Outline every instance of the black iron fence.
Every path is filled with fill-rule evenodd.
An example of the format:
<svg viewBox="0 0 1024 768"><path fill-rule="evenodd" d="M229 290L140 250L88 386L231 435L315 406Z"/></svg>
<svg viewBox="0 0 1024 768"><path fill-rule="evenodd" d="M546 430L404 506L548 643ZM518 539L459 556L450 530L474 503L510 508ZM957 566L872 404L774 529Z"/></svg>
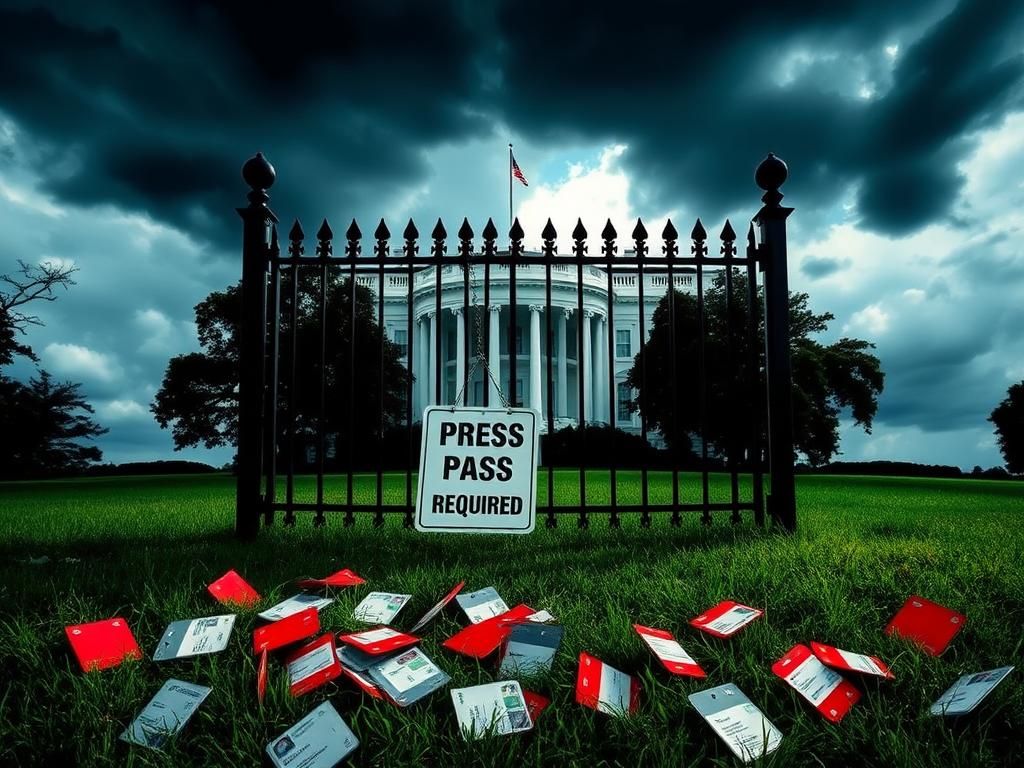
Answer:
<svg viewBox="0 0 1024 768"><path fill-rule="evenodd" d="M707 525L715 511L728 512L735 524L746 510L762 525L765 510L788 531L795 527L785 222L792 209L780 206L786 165L770 154L754 177L765 193L739 253L736 234L727 220L713 248L699 219L684 241L669 220L661 232L660 253L651 253L648 232L639 219L625 244L609 221L601 232L600 254L588 253L588 232L580 221L572 232L571 254L558 254L556 229L548 221L538 250L528 251L518 219L512 223L504 248L491 219L478 235L465 219L452 240L440 219L424 243L411 219L397 244L382 219L365 253L362 233L354 220L336 254L334 232L324 219L310 255L298 220L292 227L283 253L266 191L275 181L275 170L259 153L243 167L250 205L238 210L244 222L238 444L237 533L249 538L282 511L286 525L308 511L318 526L337 513L348 527L360 512L382 525L385 513L403 514L406 526L413 525L420 414L427 404L529 405L541 412L544 423L539 487L547 493L537 512L550 528L566 513L585 528L592 514L605 513L616 527L622 513L637 512L644 527L660 512L678 526L683 512L699 512ZM637 360L633 381L642 395L654 375L672 393L670 413L658 416L674 437L669 450L654 450L661 437L643 403L627 408L622 350ZM705 295L712 279L724 300L725 329L709 360ZM648 371L654 307L661 306L669 353L656 370ZM626 320L636 331L636 346L623 346L617 332ZM573 455L572 493L565 499L564 456ZM523 299L529 301L530 350L524 351ZM721 422L723 393L730 427L709 432L709 421ZM678 324L685 294L696 325ZM522 358L528 358L529 387L519 378ZM676 339L679 327L696 328L691 338ZM765 500L764 475L770 467L772 492ZM686 424L693 425L692 442L682 440ZM681 367L679 352L684 346L692 354Z"/></svg>

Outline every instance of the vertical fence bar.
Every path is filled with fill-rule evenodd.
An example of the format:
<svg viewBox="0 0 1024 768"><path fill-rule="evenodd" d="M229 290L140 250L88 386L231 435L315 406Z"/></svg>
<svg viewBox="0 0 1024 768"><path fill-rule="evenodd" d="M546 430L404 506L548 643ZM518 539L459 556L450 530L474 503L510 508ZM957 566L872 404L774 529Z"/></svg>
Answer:
<svg viewBox="0 0 1024 768"><path fill-rule="evenodd" d="M780 206L783 196L779 189L788 176L787 165L769 152L768 157L759 165L754 180L766 192L762 198L764 205L754 218L760 229L764 254L766 363L768 386L769 457L771 478L771 495L769 501L769 514L788 533L796 529L796 510L794 466L794 451L789 340L789 312L786 220L794 209Z"/></svg>
<svg viewBox="0 0 1024 768"><path fill-rule="evenodd" d="M417 465L415 458L416 445L413 431L414 417L415 382L416 373L414 363L419 346L413 342L419 331L414 324L414 310L415 258L418 248L415 242L406 241L404 255L407 260L407 347L406 357L407 371L406 417L407 439L407 467L405 475L405 514L403 520L403 526L408 529L414 526L412 487L413 489L412 474ZM443 227L439 218L435 231L440 227L443 234Z"/></svg>
<svg viewBox="0 0 1024 768"><path fill-rule="evenodd" d="M706 231L698 218L691 235L692 242L691 251L695 259L696 271L698 336L698 381L699 419L701 439L701 484L703 511L702 524L711 525L708 458L707 419L707 376L706 353L706 329L703 279L707 249L705 242L708 237Z"/></svg>
<svg viewBox="0 0 1024 768"><path fill-rule="evenodd" d="M666 263L666 296L668 300L669 320L670 379L671 385L673 443L671 453L672 506L671 524L677 528L681 522L679 511L679 470L682 436L679 429L678 366L677 357L676 320L676 297L674 277L674 263L678 253L678 232L669 218L662 234L664 242L662 249Z"/></svg>
<svg viewBox="0 0 1024 768"><path fill-rule="evenodd" d="M375 528L384 524L383 511L383 457L385 426L385 398L386 394L384 361L387 336L384 318L384 296L385 262L390 254L389 242L390 234L382 217L375 234L376 243L373 251L378 261L377 279L377 321L379 336L379 363L378 367L379 385L379 405L378 421L375 499L376 503L373 524ZM403 235L407 239L416 239L418 234L411 218Z"/></svg>
<svg viewBox="0 0 1024 768"><path fill-rule="evenodd" d="M727 218L720 236L722 242L720 253L724 257L726 301L726 339L727 347L726 368L728 376L726 406L728 415L725 420L728 429L727 442L727 463L730 479L730 499L732 508L731 523L738 524L741 520L739 509L739 482L737 461L738 445L738 422L733 409L739 409L739 391L734 370L736 363L735 349L737 340L736 327L736 311L733 280L734 258L736 251L734 243L736 236Z"/></svg>
<svg viewBox="0 0 1024 768"><path fill-rule="evenodd" d="M553 373L552 280L552 261L557 250L556 239L558 235L549 217L541 235L543 244L541 251L545 265L545 306L547 355L546 356L547 382L546 390L547 398L547 424L548 450L543 453L547 471L547 485L548 507L546 519L546 528L554 528L557 524L555 509L554 482L554 470L551 455L554 439L556 415L554 400ZM560 382L560 386L564 386L564 382Z"/></svg>
<svg viewBox="0 0 1024 768"><path fill-rule="evenodd" d="M638 350L641 366L640 378L641 392L650 396L647 386L647 360L645 352L646 339L645 318L644 267L648 250L647 240L648 234L639 217L632 233L637 265L639 341ZM649 481L647 464L645 461L641 468L641 526L647 528L650 524L649 493ZM647 409L640 407L641 423L641 435L645 448L648 444Z"/></svg>
<svg viewBox="0 0 1024 768"><path fill-rule="evenodd" d="M325 441L326 395L326 311L329 274L328 269L328 258L332 252L331 240L334 234L325 218L317 234L318 243L316 251L320 266L320 284L318 318L319 336L319 386L317 432L318 449L317 454L316 499L316 515L314 523L317 527L325 525L324 494L325 459L326 449Z"/></svg>
<svg viewBox="0 0 1024 768"><path fill-rule="evenodd" d="M346 232L346 244L345 255L349 263L349 333L350 337L348 370L349 376L348 431L347 442L346 503L344 527L354 526L354 479L355 449L354 441L355 429L355 379L357 344L357 260L361 252L361 232L354 218ZM336 455L340 449L336 441Z"/></svg>
<svg viewBox="0 0 1024 768"><path fill-rule="evenodd" d="M270 383L267 404L267 431L264 444L266 450L265 465L267 469L264 515L265 525L273 524L275 511L278 437L277 426L279 391L279 376L281 296L280 285L280 250L277 233L276 224L271 224L271 241L269 250L270 268L270 300L272 307L272 317L270 335Z"/></svg>
<svg viewBox="0 0 1024 768"><path fill-rule="evenodd" d="M304 233L297 218L289 234L289 255L291 262L291 314L290 318L287 405L288 412L287 441L286 513L284 522L286 526L295 526L294 504L294 481L295 433L296 420L295 415L295 389L297 361L297 329L299 321L299 262L304 252Z"/></svg>
<svg viewBox="0 0 1024 768"><path fill-rule="evenodd" d="M431 318L433 333L433 348L428 352L434 356L433 376L434 382L434 392L433 405L442 405L442 367L444 363L442 359L442 340L444 324L444 317L442 311L442 294L443 262L440 255L435 265L435 286L434 313Z"/></svg>
<svg viewBox="0 0 1024 768"><path fill-rule="evenodd" d="M476 366L470 366L470 351L472 347L472 337L474 326L477 330L476 344L478 351L483 342L482 323L480 316L481 308L476 305L475 288L472 288L474 304L469 304L469 291L471 290L468 278L470 271L473 267L473 240L474 232L465 219L458 232L459 242L457 252L464 266L464 274L466 278L464 285L464 338L463 392L463 405L467 405L470 398L470 387ZM439 241L436 236L439 231L443 241L444 231L438 220L439 230L435 228L435 244ZM484 375L483 390L487 388L486 374ZM442 253L445 246L441 241L440 248ZM485 286L485 297L487 289Z"/></svg>
<svg viewBox="0 0 1024 768"><path fill-rule="evenodd" d="M276 175L272 166L260 152L243 165L242 176L251 189L248 194L249 206L236 209L243 221L242 288L242 317L239 358L240 362L236 499L236 535L245 540L257 536L261 511L262 439L261 421L264 410L266 368L264 362L266 353L268 224L277 222L277 218L267 206L269 195L265 192L273 185Z"/></svg>
<svg viewBox="0 0 1024 768"><path fill-rule="evenodd" d="M509 350L509 392L508 399L512 407L518 407L520 403L517 383L518 367L518 354L517 341L518 337L517 296L516 278L517 274L517 262L521 259L523 250L522 241L524 233L516 217L509 231L510 242L508 267L509 271L509 326L508 330Z"/></svg>
<svg viewBox="0 0 1024 768"><path fill-rule="evenodd" d="M586 429L585 406L586 401L585 388L585 367L590 361L584 359L584 303L583 280L584 258L587 251L586 238L588 233L579 218L572 234L574 244L573 248L577 269L577 336L576 340L577 354L578 426L580 441L579 490L579 510L578 527L587 528L589 523L586 510L587 499L586 494Z"/></svg>
<svg viewBox="0 0 1024 768"><path fill-rule="evenodd" d="M747 325L749 358L748 362L749 374L749 394L751 406L749 459L752 479L752 499L754 507L755 525L764 526L764 481L762 467L761 433L762 428L761 411L761 403L765 393L761 388L760 361L760 347L758 330L760 317L757 284L757 263L758 251L755 242L753 224L750 224L747 236L747 258L748 308Z"/></svg>
<svg viewBox="0 0 1024 768"><path fill-rule="evenodd" d="M610 496L611 509L609 525L615 528L619 527L616 462L616 407L614 337L614 313L613 260L617 250L615 242L617 233L609 218L602 232L602 254L606 262L607 286L606 346L607 381L610 447L609 464Z"/></svg>
<svg viewBox="0 0 1024 768"><path fill-rule="evenodd" d="M487 364L483 384L484 407L498 407L500 403L491 402L491 379L497 382L497 387L500 387L500 354L491 356L492 331L490 318L492 311L498 312L500 318L500 308L492 308L491 303L490 280L491 265L496 259L496 241L498 232L490 217L482 232L483 243L481 252L484 260L484 309L487 322L483 324L485 342L484 347L487 351ZM500 340L493 340L494 345L500 348ZM496 370L492 370L491 365L496 366Z"/></svg>
<svg viewBox="0 0 1024 768"><path fill-rule="evenodd" d="M470 399L470 373L472 369L470 362L470 354L474 319L471 301L470 274L472 267L472 247L468 249L461 249L457 251L462 266L463 278L463 308L461 318L457 318L457 322L461 322L463 331L462 336L463 341L462 348L456 351L457 356L461 353L463 361L461 382L458 376L458 363L456 363L456 380L457 398L460 391L462 395L461 406L467 406Z"/></svg>

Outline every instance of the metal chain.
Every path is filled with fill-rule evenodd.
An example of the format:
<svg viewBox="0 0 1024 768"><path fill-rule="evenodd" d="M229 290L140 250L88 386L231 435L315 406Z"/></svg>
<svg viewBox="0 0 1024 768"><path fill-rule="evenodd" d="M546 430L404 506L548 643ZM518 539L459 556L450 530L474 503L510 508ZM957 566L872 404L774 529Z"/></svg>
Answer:
<svg viewBox="0 0 1024 768"><path fill-rule="evenodd" d="M458 406L463 403L467 387L477 369L482 367L487 379L493 383L504 408L509 408L511 404L507 399L500 385L500 375L496 380L494 372L490 369L488 360L483 348L483 312L475 312L476 338L475 342L476 352L473 358L473 362L456 397L454 405ZM471 298L471 308L475 308L479 305L474 266L471 260L468 267ZM464 263L461 267L464 275L467 268ZM489 313L490 307L484 308ZM488 384L485 379L484 384Z"/></svg>

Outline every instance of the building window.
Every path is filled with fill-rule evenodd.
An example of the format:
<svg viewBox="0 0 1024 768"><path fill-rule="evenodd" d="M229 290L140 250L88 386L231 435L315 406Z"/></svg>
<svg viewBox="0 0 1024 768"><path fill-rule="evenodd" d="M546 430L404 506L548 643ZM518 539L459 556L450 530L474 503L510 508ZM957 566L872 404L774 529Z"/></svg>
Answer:
<svg viewBox="0 0 1024 768"><path fill-rule="evenodd" d="M516 325L516 354L520 356L523 352L523 343L522 345L523 330L522 326Z"/></svg>
<svg viewBox="0 0 1024 768"><path fill-rule="evenodd" d="M629 410L629 406L632 399L632 395L630 387L625 383L619 383L617 386L617 417L618 421L625 421L627 422L631 420L631 414Z"/></svg>
<svg viewBox="0 0 1024 768"><path fill-rule="evenodd" d="M616 358L627 358L631 357L631 334L629 329L620 329L616 331Z"/></svg>
<svg viewBox="0 0 1024 768"><path fill-rule="evenodd" d="M407 329L395 329L393 332L393 343L398 347L399 351L400 357L406 357L408 352L408 344Z"/></svg>

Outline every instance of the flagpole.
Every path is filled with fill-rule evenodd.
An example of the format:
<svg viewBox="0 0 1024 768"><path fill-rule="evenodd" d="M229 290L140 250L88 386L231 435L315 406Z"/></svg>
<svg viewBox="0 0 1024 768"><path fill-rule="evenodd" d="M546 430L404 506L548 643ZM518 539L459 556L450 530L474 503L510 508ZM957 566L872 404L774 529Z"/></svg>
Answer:
<svg viewBox="0 0 1024 768"><path fill-rule="evenodd" d="M512 169L513 155L512 151L513 147L512 143L509 143L509 228L511 229L513 218L513 201L512 197L513 193L512 188L513 188L512 181Z"/></svg>

